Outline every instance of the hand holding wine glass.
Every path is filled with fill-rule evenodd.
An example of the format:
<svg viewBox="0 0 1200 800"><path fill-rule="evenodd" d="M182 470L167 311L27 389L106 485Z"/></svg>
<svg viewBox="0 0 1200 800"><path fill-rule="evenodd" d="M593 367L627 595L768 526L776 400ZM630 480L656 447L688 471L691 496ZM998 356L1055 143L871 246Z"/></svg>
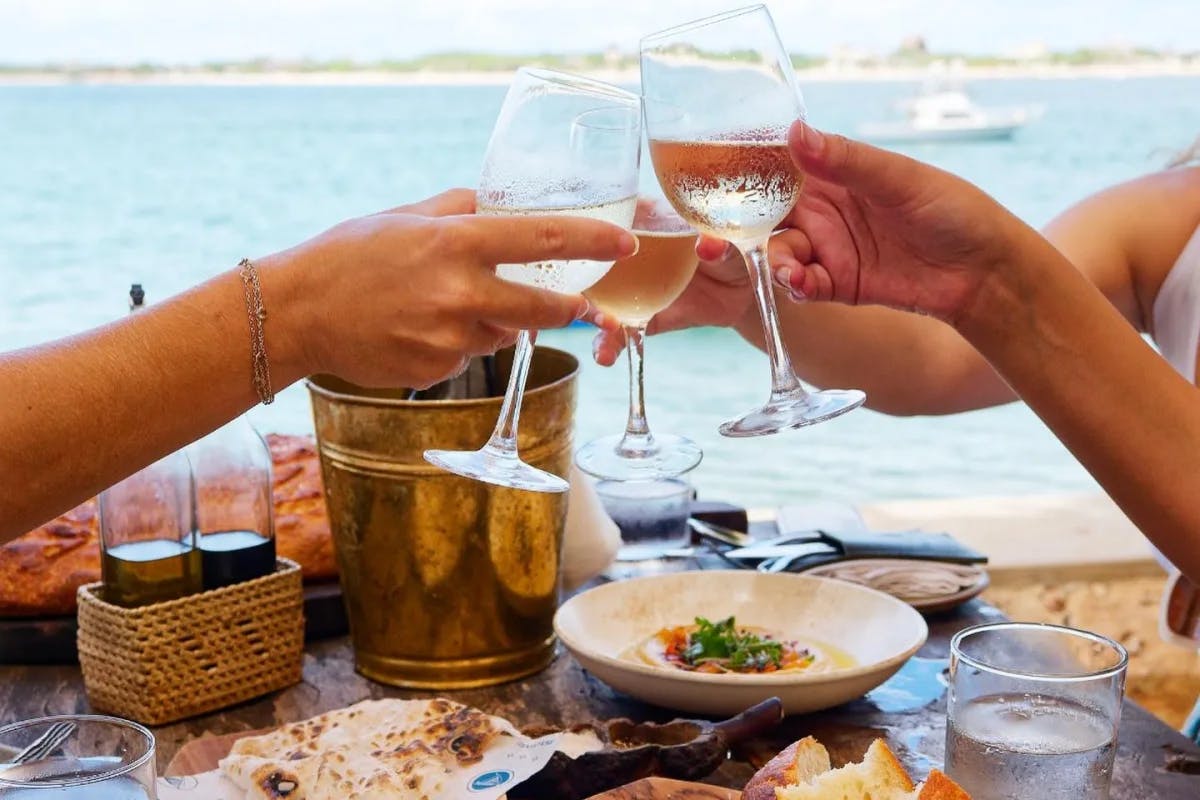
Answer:
<svg viewBox="0 0 1200 800"><path fill-rule="evenodd" d="M772 255L776 281L799 297L855 304L877 304L929 314L953 323L997 271L1021 258L1013 254L1019 249L1050 251L1052 246L979 188L936 167L796 123L790 134L792 157L811 175L807 189L785 223L789 229L778 236Z"/></svg>

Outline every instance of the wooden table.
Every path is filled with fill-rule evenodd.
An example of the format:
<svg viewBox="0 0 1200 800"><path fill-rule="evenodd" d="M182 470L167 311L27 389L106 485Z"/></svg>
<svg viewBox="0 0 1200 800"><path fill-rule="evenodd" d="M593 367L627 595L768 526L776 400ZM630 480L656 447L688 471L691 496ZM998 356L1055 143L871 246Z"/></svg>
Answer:
<svg viewBox="0 0 1200 800"><path fill-rule="evenodd" d="M884 737L914 775L923 776L942 761L945 724L945 697L922 706L899 711L884 711L869 697L823 713L788 718L772 735L743 746L708 781L724 786L741 787L757 766L793 740L812 733L828 747L835 764L859 759L873 738ZM368 698L429 696L377 685L355 673L349 640L338 638L310 645L305 656L304 682L287 690L219 713L155 729L160 771L183 743L201 736L264 728L301 719ZM508 718L519 726L540 725L562 726L623 715L638 720L670 720L674 715L619 695L583 671L565 652L543 673L525 680L493 688L443 693L452 698ZM1112 792L1113 800L1168 800L1200 797L1200 749L1133 703L1125 701ZM0 723L53 714L85 712L89 710L78 668L65 666L4 666L0 668ZM945 660L952 634L967 625L1003 618L993 607L974 601L953 614L930 619L930 639L917 658Z"/></svg>

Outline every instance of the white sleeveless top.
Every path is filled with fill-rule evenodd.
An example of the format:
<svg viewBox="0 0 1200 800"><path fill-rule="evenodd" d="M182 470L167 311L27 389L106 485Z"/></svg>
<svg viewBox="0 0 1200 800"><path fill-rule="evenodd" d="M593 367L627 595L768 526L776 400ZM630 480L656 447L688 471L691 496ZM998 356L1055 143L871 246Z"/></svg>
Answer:
<svg viewBox="0 0 1200 800"><path fill-rule="evenodd" d="M1187 243L1161 286L1152 308L1154 339L1161 353L1173 367L1191 383L1196 384L1196 366L1198 347L1200 343L1200 227Z"/></svg>
<svg viewBox="0 0 1200 800"><path fill-rule="evenodd" d="M1200 227L1189 240L1162 284L1152 309L1155 342L1163 356L1175 369L1192 384L1196 384L1196 368L1198 348L1200 344ZM1173 568L1157 548L1153 548L1158 561L1169 571Z"/></svg>

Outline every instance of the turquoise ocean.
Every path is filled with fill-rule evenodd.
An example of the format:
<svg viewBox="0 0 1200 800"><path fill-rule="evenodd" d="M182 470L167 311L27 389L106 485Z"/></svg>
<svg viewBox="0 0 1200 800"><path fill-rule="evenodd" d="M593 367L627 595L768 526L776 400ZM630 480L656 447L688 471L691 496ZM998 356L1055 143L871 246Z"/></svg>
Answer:
<svg viewBox="0 0 1200 800"><path fill-rule="evenodd" d="M125 314L128 284L141 281L153 303L252 256L284 248L345 219L427 196L449 186L474 184L503 86L283 87L67 86L0 86L0 350L26 346L86 329ZM941 418L893 418L863 410L814 428L761 439L727 440L716 434L716 424L764 400L768 379L766 359L727 330L693 330L653 338L647 348L650 421L656 429L686 434L703 445L707 457L693 477L703 497L760 506L815 499L865 502L882 499L1075 491L1095 488L1090 478L1033 415L1021 404ZM1040 225L1077 200L1105 186L1155 169L1200 133L1200 77L1171 78L987 80L970 85L978 102L997 105L1043 104L1045 115L1010 142L911 147L905 151L975 181L1031 224ZM577 328L546 333L540 341L570 350L585 362L581 378L577 441L619 430L625 417L626 371L596 367L590 360L591 331ZM812 122L827 129L852 133L857 124L879 118L916 87L900 82L814 82L803 87ZM311 431L307 392L297 385L283 392L277 403L251 412L262 431Z"/></svg>

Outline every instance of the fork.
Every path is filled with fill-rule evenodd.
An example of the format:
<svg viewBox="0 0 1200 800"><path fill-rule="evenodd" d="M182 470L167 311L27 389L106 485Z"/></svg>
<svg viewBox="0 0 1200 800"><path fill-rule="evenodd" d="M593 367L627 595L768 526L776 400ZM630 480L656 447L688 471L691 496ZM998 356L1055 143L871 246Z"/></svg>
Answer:
<svg viewBox="0 0 1200 800"><path fill-rule="evenodd" d="M15 756L10 763L15 764L22 764L45 759L53 753L74 733L76 726L74 722L62 721L53 724L39 737Z"/></svg>

